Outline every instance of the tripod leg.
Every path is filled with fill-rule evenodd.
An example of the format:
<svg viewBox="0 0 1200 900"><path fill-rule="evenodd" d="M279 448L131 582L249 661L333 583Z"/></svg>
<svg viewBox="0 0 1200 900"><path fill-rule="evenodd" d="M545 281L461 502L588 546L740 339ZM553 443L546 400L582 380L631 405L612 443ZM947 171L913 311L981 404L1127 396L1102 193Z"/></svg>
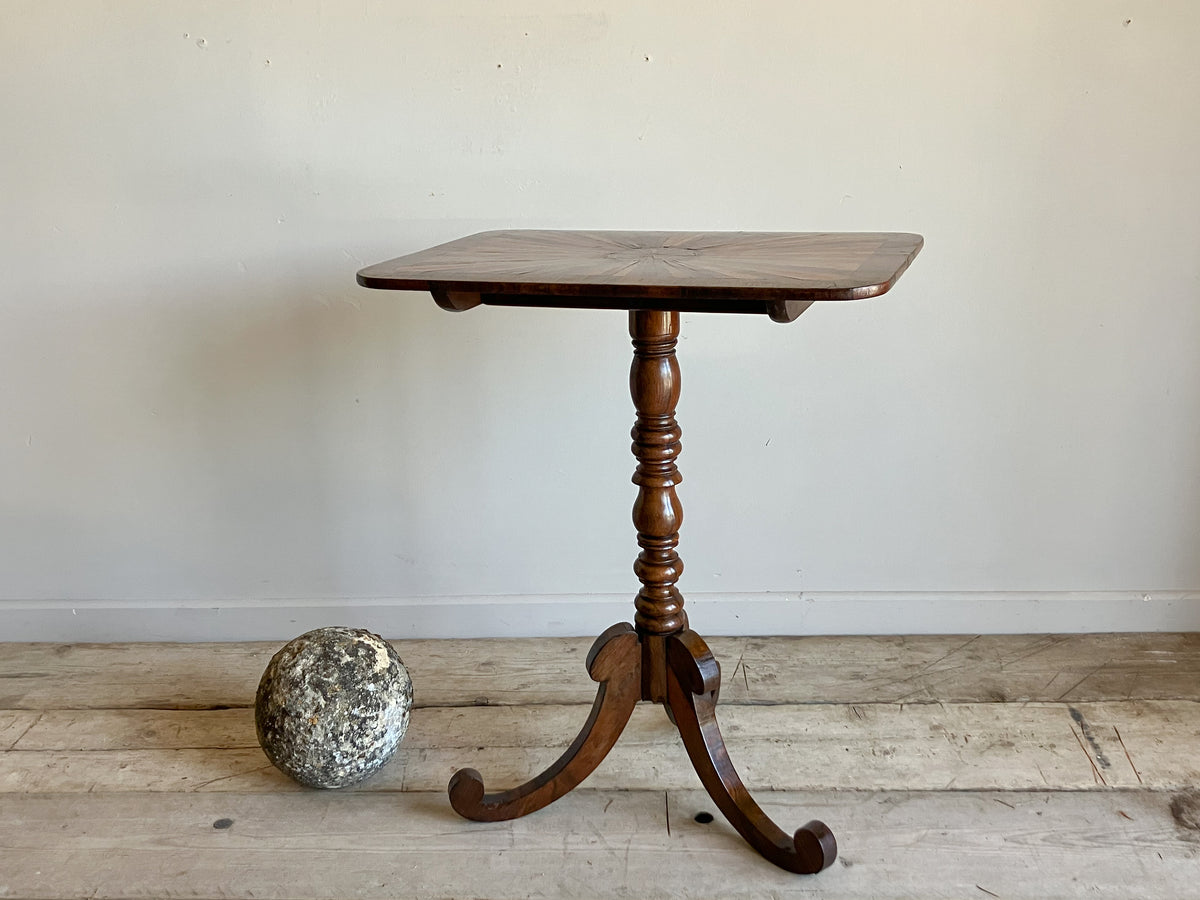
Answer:
<svg viewBox="0 0 1200 900"><path fill-rule="evenodd" d="M690 758L706 789L720 810L739 833L765 858L784 869L801 874L815 874L833 863L837 852L835 837L823 822L812 820L790 836L773 823L756 803L740 779L730 760L715 717L715 707L720 677L719 666L704 642L694 631L686 630L668 638L668 702Z"/></svg>
<svg viewBox="0 0 1200 900"><path fill-rule="evenodd" d="M600 683L590 715L576 739L557 761L545 771L519 787L487 795L480 773L469 767L454 773L448 788L451 805L462 817L477 821L497 821L517 818L542 808L576 787L598 766L615 743L641 696L640 647L635 633L628 623L620 623L609 628L596 639L587 657L587 668L592 679Z"/></svg>

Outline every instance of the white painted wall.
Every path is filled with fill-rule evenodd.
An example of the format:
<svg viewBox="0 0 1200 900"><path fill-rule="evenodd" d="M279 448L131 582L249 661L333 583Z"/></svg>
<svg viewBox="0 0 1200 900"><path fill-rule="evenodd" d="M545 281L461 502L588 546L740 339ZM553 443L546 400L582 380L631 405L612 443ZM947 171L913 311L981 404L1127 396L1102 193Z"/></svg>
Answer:
<svg viewBox="0 0 1200 900"><path fill-rule="evenodd" d="M359 266L488 227L545 227L921 231L927 248L893 293L877 301L814 308L790 327L755 318L684 316L684 591L694 596L898 595L917 631L948 622L923 596L1066 598L1065 624L1093 628L1097 598L1173 592L1170 616L1157 604L1132 605L1126 627L1200 627L1200 7L1191 0L732 2L497 0L189 3L5 0L0 26L0 638L148 634L127 607L265 609L443 596L631 595L633 588L627 341L622 313L486 309L450 316L422 295L363 291L353 283ZM1037 606L998 604L956 629L1038 630ZM853 602L829 630L899 629ZM446 605L423 633L470 631L462 605ZM517 604L507 632L537 633L543 626ZM183 623L173 636L223 635L210 618Z"/></svg>

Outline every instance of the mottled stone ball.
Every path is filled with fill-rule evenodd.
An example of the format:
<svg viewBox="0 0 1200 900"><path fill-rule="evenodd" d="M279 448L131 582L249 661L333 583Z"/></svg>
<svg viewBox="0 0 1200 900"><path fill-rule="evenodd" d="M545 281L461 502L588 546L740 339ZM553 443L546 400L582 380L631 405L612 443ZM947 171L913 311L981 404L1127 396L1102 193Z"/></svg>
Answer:
<svg viewBox="0 0 1200 900"><path fill-rule="evenodd" d="M255 717L259 742L272 764L299 782L315 788L341 788L363 781L381 769L395 753L408 727L413 696L412 682L401 659L387 641L364 629L329 627L312 630L291 641L272 657L262 676L256 696Z"/></svg>

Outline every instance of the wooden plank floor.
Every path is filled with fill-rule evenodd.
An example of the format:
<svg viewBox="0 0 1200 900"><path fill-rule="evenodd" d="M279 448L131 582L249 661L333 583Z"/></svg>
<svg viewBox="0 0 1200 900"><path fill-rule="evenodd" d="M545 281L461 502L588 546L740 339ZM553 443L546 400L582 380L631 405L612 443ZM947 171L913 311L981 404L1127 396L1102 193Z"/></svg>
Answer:
<svg viewBox="0 0 1200 900"><path fill-rule="evenodd" d="M537 814L509 823L469 824L450 811L443 789L454 769L473 765L494 788L516 783L553 761L584 720L595 690L582 665L590 639L395 642L414 678L417 708L401 751L379 776L356 790L329 792L303 790L269 766L255 739L251 701L274 644L80 645L0 644L0 898L345 898L816 897L829 898L1200 898L1200 635L1131 635L712 639L725 668L720 715L732 758L764 808L788 829L818 817L834 828L842 852L833 869L812 878L785 874L759 859L720 817L705 825L693 817L713 808L662 710L641 705L616 749L582 788Z"/></svg>

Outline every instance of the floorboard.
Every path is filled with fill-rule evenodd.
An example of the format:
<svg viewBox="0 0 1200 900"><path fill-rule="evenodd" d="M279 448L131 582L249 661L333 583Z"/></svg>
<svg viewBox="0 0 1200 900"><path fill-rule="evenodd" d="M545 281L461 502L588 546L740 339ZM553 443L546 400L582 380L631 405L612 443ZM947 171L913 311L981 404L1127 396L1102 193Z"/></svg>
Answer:
<svg viewBox="0 0 1200 900"><path fill-rule="evenodd" d="M1124 634L841 637L708 638L708 643L724 668L723 703L838 703L1087 701L1196 698L1200 674L1200 634ZM249 707L265 665L281 643L227 644L0 644L0 709ZM395 646L413 675L417 706L512 705L590 703L594 690L583 669L590 638L395 641Z"/></svg>
<svg viewBox="0 0 1200 900"><path fill-rule="evenodd" d="M749 787L770 790L868 789L1083 789L1096 786L1181 789L1200 781L1200 701L1142 701L1069 704L930 704L725 706L718 713L731 755ZM254 790L287 789L291 784L265 762L256 740L252 710L198 711L49 711L34 719L0 759L0 792ZM555 759L586 718L586 709L576 706L426 708L416 711L402 747L388 767L362 789L439 791L458 767L471 766L495 783L516 782ZM588 782L594 787L643 789L699 787L673 727L658 707L639 705L619 743Z"/></svg>
<svg viewBox="0 0 1200 900"><path fill-rule="evenodd" d="M693 816L714 810L704 792L580 791L538 814L509 823L470 824L454 816L439 794L252 794L147 796L138 794L28 795L5 801L0 833L0 897L148 898L165 896L267 898L671 897L708 898L815 897L826 898L997 897L1012 898L1138 897L1193 898L1200 842L1172 818L1170 795L1146 790L1073 793L1041 792L853 792L769 794L763 807L784 823L821 817L837 830L843 849L835 868L812 879L787 875L747 851L737 834L719 820L703 826Z"/></svg>

